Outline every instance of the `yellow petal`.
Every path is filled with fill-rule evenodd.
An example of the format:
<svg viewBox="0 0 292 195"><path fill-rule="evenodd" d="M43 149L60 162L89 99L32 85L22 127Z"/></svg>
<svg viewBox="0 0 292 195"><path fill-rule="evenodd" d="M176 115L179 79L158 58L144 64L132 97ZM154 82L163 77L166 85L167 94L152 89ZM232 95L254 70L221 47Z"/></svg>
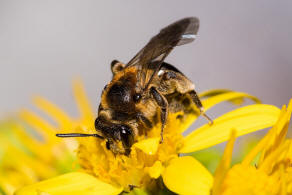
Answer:
<svg viewBox="0 0 292 195"><path fill-rule="evenodd" d="M244 98L248 98L252 100L256 103L260 103L260 100L255 97L250 95L246 93L238 92L226 92L226 93L219 94L221 95L212 96L207 99L202 100L202 103L205 109L206 110L207 110L212 107L221 102L226 101L233 101L238 102L237 100L243 101L241 100Z"/></svg>
<svg viewBox="0 0 292 195"><path fill-rule="evenodd" d="M281 195L285 195L289 194L287 192L288 185L287 184L287 179L285 173L285 169L283 164L281 164L279 168L280 170L280 179L281 177L280 181L281 185L280 186L281 190L280 188L281 192L280 193Z"/></svg>
<svg viewBox="0 0 292 195"><path fill-rule="evenodd" d="M203 92L199 94L199 97L202 98L211 97L219 95L230 92L232 92L232 90L228 89L210 89L212 90L208 90Z"/></svg>
<svg viewBox="0 0 292 195"><path fill-rule="evenodd" d="M47 164L37 160L33 157L20 150L16 147L12 145L7 148L9 152L5 153L5 157L2 161L1 164L7 164L9 165L18 171L23 169L25 166L25 170L31 170L33 171L28 171L33 175L37 175L41 177L39 178L46 178L51 177L57 174L56 170L50 165ZM45 153L48 151L42 151Z"/></svg>
<svg viewBox="0 0 292 195"><path fill-rule="evenodd" d="M277 122L270 131L273 131L273 135L271 135L271 139L268 144L269 145L265 145L265 149L262 151L259 162L257 163L259 164L267 158L274 150L278 148L281 143L283 143L286 138L286 135L288 131L290 120L292 109L292 101L290 101L290 102L287 109L285 105L283 105L281 115L280 114L279 119Z"/></svg>
<svg viewBox="0 0 292 195"><path fill-rule="evenodd" d="M236 130L232 130L229 141L228 142L224 151L224 153L221 161L217 167L214 176L214 184L212 190L212 195L219 195L221 190L221 187L228 170L229 170L230 165L232 158L232 153L235 140L236 136Z"/></svg>
<svg viewBox="0 0 292 195"><path fill-rule="evenodd" d="M205 112L206 111L211 108L217 104L218 104L225 101L229 101L238 105L239 104L245 99L243 98L248 98L252 100L256 103L260 103L260 100L255 97L250 95L246 93L239 92L235 92L230 90L224 89L217 89L219 90L214 89L216 90L211 90L204 92L200 94L200 97L204 97L206 99L202 99L202 103L204 107ZM189 114L188 116L181 126L180 125L181 132L183 132L188 129L191 124L196 120L199 115L199 110L197 114ZM194 109L198 109L195 107L194 105Z"/></svg>
<svg viewBox="0 0 292 195"><path fill-rule="evenodd" d="M252 161L263 149L269 142L270 140L272 131L270 130L265 136L265 137L261 139L255 147L246 155L241 164L245 166L248 166Z"/></svg>
<svg viewBox="0 0 292 195"><path fill-rule="evenodd" d="M73 195L81 194L86 195L98 194L103 195L110 195L119 194L123 190L122 188L113 186L109 184L103 182L92 176L91 175L79 172L74 172L66 174L51 179L45 180L35 184L24 187L17 191L16 195L35 195L43 193L43 194L58 195L68 194Z"/></svg>
<svg viewBox="0 0 292 195"><path fill-rule="evenodd" d="M277 137L276 134L279 133L278 131L283 129L288 119L287 117L289 117L287 114L286 106L284 105L279 115L278 119L276 123L269 131L260 141L245 157L242 162L242 164L246 166L250 164L255 157L261 152L261 157L258 163L259 165L264 160L265 152L264 148L268 147L272 142L273 144L273 137Z"/></svg>
<svg viewBox="0 0 292 195"><path fill-rule="evenodd" d="M156 154L159 144L160 138L148 138L150 139L146 139L138 142L133 145L133 147L135 147L141 150L145 153L149 155L153 155Z"/></svg>
<svg viewBox="0 0 292 195"><path fill-rule="evenodd" d="M270 105L265 105L259 104L257 105L251 105L240 108L227 113L220 117L214 120L214 124L212 125L207 124L194 131L187 136L185 138L184 144L180 151L182 153L187 153L192 152L206 148L220 143L228 140L231 129L237 129L237 136L243 135L259 130L269 127L275 124L281 111L277 107Z"/></svg>
<svg viewBox="0 0 292 195"><path fill-rule="evenodd" d="M198 161L192 157L188 156L183 156L185 157L180 157L172 160L168 166L165 169L162 175L164 183L168 189L176 193L181 194L205 195L209 194L213 183L213 177L205 167Z"/></svg>
<svg viewBox="0 0 292 195"><path fill-rule="evenodd" d="M272 168L274 167L276 162L280 161L279 159L283 158L283 156L287 156L282 154L288 153L290 145L291 144L290 141L286 140L285 143L280 146L273 151L273 153L272 153L260 164L258 169L261 170L262 170L267 173L271 173L272 172Z"/></svg>
<svg viewBox="0 0 292 195"><path fill-rule="evenodd" d="M32 127L43 136L44 139L49 142L57 142L58 140L55 135L56 131L56 129L50 124L37 115L30 111L26 110L22 110L19 114L20 118L23 120Z"/></svg>
<svg viewBox="0 0 292 195"><path fill-rule="evenodd" d="M72 126L71 123L72 123L69 117L64 111L59 108L54 104L44 98L38 96L34 98L34 102L36 105L38 107L43 111L50 115L53 119L57 121L60 126L60 129L67 129L71 127Z"/></svg>
<svg viewBox="0 0 292 195"><path fill-rule="evenodd" d="M199 94L200 98L203 99L214 97L225 97L223 96L227 97L229 95L228 93L232 92L239 93L228 89L212 89ZM239 94L238 93L238 97L232 98L227 100L234 104L239 105L243 104L244 98L249 98L255 102L256 103L261 103L261 101L257 98L248 94L244 93L240 93L244 96L242 96Z"/></svg>
<svg viewBox="0 0 292 195"><path fill-rule="evenodd" d="M35 155L40 159L46 161L44 162L48 162L52 160L52 156L45 152L43 151L48 151L48 153L51 149L49 145L42 143L36 139L35 139L28 134L25 130L25 129L20 126L18 126L13 129L13 131L16 136L22 144L28 148L30 152L31 152Z"/></svg>
<svg viewBox="0 0 292 195"><path fill-rule="evenodd" d="M74 96L80 112L81 113L81 117L83 121L85 124L89 123L89 124L93 123L94 119L92 108L89 101L82 83L80 80L76 80L73 82L73 86Z"/></svg>
<svg viewBox="0 0 292 195"><path fill-rule="evenodd" d="M156 179L160 176L163 169L162 163L160 161L156 161L152 167L149 167L148 172L150 176L151 177L155 179Z"/></svg>

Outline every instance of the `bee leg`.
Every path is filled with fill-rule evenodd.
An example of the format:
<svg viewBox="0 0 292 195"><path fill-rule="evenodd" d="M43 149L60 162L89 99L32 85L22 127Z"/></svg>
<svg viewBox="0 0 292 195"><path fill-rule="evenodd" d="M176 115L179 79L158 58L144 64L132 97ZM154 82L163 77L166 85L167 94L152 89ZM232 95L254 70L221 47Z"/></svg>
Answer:
<svg viewBox="0 0 292 195"><path fill-rule="evenodd" d="M109 151L111 148L111 144L113 143L109 140L107 140L106 143L106 147Z"/></svg>
<svg viewBox="0 0 292 195"><path fill-rule="evenodd" d="M200 114L206 118L209 122L210 125L213 124L213 120L208 116L206 114L204 110L204 108L196 92L194 91L196 90L193 90L189 92L190 97L191 95L192 100L199 109L200 110Z"/></svg>
<svg viewBox="0 0 292 195"><path fill-rule="evenodd" d="M151 129L153 126L150 120L143 115L142 113L139 113L136 115L137 121L138 119L145 128L143 132L144 135L147 136L147 129Z"/></svg>
<svg viewBox="0 0 292 195"><path fill-rule="evenodd" d="M137 115L137 119L142 122L144 126L148 128L152 128L153 126L149 119L145 117L142 113L138 113Z"/></svg>
<svg viewBox="0 0 292 195"><path fill-rule="evenodd" d="M135 188L137 188L137 186L133 185L130 184L129 187L130 191L131 191Z"/></svg>
<svg viewBox="0 0 292 195"><path fill-rule="evenodd" d="M159 93L155 87L151 87L150 89L150 93L151 93L153 97L156 101L160 108L160 116L162 125L161 126L161 139L160 143L164 142L163 141L163 134L164 126L165 126L168 113L168 104L167 100L163 95Z"/></svg>

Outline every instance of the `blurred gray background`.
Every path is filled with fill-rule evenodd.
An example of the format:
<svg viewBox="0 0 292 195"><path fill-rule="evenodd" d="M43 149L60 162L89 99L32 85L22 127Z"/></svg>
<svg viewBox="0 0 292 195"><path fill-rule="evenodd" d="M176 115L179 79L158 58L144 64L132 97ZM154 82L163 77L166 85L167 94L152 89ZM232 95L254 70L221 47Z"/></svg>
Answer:
<svg viewBox="0 0 292 195"><path fill-rule="evenodd" d="M264 103L278 105L287 104L292 95L292 51L292 1L255 0L239 1L132 1L126 0L120 1L106 0L102 1L74 0L63 1L58 0L42 1L36 0L16 1L12 0L8 1L0 0L0 101L0 116L4 116L8 113L23 107L31 107L30 99L35 94L41 95L54 102L73 115L77 114L71 89L71 83L74 78L79 77L83 79L89 96L93 105L97 108L102 88L111 79L110 63L114 58L124 62L129 61L161 28L179 19L189 16L197 16L201 22L198 39L194 43L176 48L169 56L166 61L175 65L190 78L194 81L199 92L214 88L227 88L250 93L262 99Z"/></svg>

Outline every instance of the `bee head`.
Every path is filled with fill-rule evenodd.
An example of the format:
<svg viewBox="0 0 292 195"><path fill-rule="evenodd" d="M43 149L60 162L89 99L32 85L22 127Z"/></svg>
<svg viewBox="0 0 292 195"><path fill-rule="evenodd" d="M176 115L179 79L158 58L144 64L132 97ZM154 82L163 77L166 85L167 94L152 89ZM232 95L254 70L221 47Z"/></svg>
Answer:
<svg viewBox="0 0 292 195"><path fill-rule="evenodd" d="M128 154L130 153L130 149L134 142L134 136L133 131L130 126L129 126L125 124L119 124L113 123L106 119L102 117L98 117L95 121L95 126L96 130L101 131L104 136L109 140L117 141L121 141L126 154ZM110 148L110 146L108 146L106 147Z"/></svg>

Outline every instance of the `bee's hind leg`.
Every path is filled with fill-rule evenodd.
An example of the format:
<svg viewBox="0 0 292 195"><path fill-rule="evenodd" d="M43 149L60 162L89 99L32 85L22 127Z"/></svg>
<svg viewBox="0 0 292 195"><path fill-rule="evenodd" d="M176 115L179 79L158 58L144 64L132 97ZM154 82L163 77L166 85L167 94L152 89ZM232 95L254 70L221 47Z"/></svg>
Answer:
<svg viewBox="0 0 292 195"><path fill-rule="evenodd" d="M163 95L159 93L155 87L151 87L150 90L150 92L160 108L160 113L161 123L161 135L160 133L161 138L160 143L164 142L163 141L163 134L164 126L165 126L168 113L168 104L167 100Z"/></svg>
<svg viewBox="0 0 292 195"><path fill-rule="evenodd" d="M213 124L213 120L205 113L204 108L195 90L193 90L189 92L189 96L190 95L192 100L198 108L200 110L200 114L206 118L209 122L210 125Z"/></svg>

